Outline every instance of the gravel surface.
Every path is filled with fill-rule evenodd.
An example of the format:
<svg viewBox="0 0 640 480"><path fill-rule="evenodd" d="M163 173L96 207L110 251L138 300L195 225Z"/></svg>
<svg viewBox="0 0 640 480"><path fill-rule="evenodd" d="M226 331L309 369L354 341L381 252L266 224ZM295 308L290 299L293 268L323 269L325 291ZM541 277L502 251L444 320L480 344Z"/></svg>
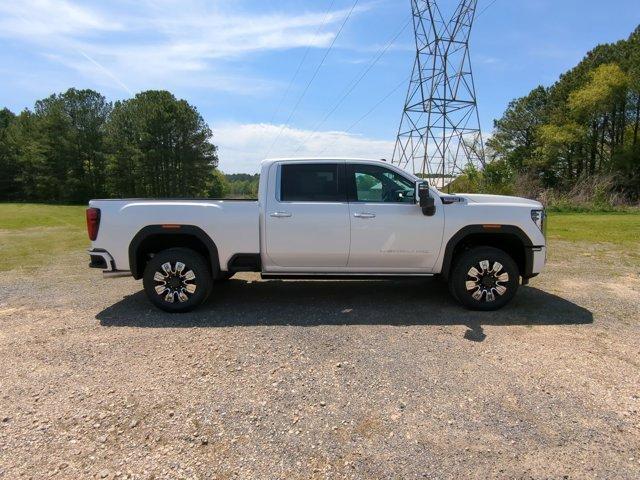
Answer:
<svg viewBox="0 0 640 480"><path fill-rule="evenodd" d="M514 302L498 313L477 313L461 310L438 281L261 281L257 275L243 274L219 286L205 307L191 314L171 316L149 306L138 283L130 279L103 280L99 272L88 270L82 254L66 256L48 270L0 273L0 478L136 478L145 479L202 478L522 478L640 478L640 321L640 281L638 265L610 247L554 242L548 270L520 292Z"/></svg>

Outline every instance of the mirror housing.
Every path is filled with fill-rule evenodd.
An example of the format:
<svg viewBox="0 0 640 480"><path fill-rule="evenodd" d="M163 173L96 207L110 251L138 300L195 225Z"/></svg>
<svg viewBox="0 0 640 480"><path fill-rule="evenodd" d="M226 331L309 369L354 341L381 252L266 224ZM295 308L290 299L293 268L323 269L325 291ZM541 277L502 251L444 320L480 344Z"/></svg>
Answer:
<svg viewBox="0 0 640 480"><path fill-rule="evenodd" d="M431 216L435 215L436 211L435 200L431 195L428 183L422 182L417 183L417 188L419 200L419 204L425 216Z"/></svg>

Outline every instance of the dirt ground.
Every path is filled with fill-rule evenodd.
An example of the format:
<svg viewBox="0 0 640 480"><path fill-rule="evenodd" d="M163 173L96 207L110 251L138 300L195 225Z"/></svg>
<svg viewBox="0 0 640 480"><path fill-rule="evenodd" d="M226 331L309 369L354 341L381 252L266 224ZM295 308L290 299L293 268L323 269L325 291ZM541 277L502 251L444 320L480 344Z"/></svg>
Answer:
<svg viewBox="0 0 640 480"><path fill-rule="evenodd" d="M640 265L609 246L554 242L547 271L521 290L513 303L497 313L469 313L452 302L444 286L434 280L333 282L260 281L256 275L242 275L218 286L205 307L188 315L172 316L151 308L141 291L141 284L130 279L103 280L99 272L86 269L87 259L80 253L61 258L56 266L31 272L8 271L0 274L0 478L138 478L142 479L213 478L512 478L525 479L640 478Z"/></svg>

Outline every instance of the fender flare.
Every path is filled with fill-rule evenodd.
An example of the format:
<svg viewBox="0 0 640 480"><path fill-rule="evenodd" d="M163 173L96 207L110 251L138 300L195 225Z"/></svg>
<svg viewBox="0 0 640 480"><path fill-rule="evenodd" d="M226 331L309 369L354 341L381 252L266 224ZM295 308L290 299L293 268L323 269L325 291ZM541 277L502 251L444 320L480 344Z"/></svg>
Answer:
<svg viewBox="0 0 640 480"><path fill-rule="evenodd" d="M447 243L445 249L441 271L444 278L448 278L452 264L454 251L461 241L470 235L481 234L489 236L494 235L504 235L515 236L521 241L524 248L525 259L524 271L520 272L524 279L532 277L533 263L533 249L536 248L533 244L529 236L520 228L513 225L500 225L498 229L493 225L489 227L482 225L469 225L462 228L451 237Z"/></svg>
<svg viewBox="0 0 640 480"><path fill-rule="evenodd" d="M218 250L216 245L209 235L200 228L193 225L179 225L173 224L169 227L161 225L150 225L143 228L135 235L129 245L128 251L129 263L132 276L136 279L142 278L144 272L138 271L138 251L141 244L150 237L160 235L185 235L194 237L204 244L209 254L211 270L213 278L218 278L220 270Z"/></svg>

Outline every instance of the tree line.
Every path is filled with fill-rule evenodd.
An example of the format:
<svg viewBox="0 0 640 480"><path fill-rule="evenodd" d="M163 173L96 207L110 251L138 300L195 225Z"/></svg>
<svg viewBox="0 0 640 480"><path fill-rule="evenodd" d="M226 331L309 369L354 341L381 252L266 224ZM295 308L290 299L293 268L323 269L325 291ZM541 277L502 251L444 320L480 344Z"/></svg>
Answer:
<svg viewBox="0 0 640 480"><path fill-rule="evenodd" d="M147 197L253 197L257 195L258 175L238 174L226 176L217 169L218 157L211 130L195 107L165 91L144 91L130 99L110 103L97 91L71 89L36 102L33 108L15 114L5 108L0 113L0 201L34 201L84 203L90 198ZM607 202L613 199L636 202L640 197L640 30L639 26L625 41L596 46L577 66L565 73L550 87L539 86L525 96L510 102L503 116L494 122L494 131L487 143L487 165L482 172L469 167L451 186L452 190L518 194L531 197L572 195Z"/></svg>
<svg viewBox="0 0 640 480"><path fill-rule="evenodd" d="M456 189L482 190L497 193L516 193L539 197L544 191L560 197L565 192L617 198L636 202L640 196L640 26L626 40L597 46L575 67L562 75L556 83L549 87L539 86L523 97L512 101L501 118L495 121L493 135L487 142L488 166L481 172L470 168L455 183Z"/></svg>
<svg viewBox="0 0 640 480"><path fill-rule="evenodd" d="M94 90L77 90L72 88L61 94L55 94L36 102L34 108L15 114L5 108L0 113L0 201L35 201L83 203L92 198L209 196L219 196L225 180L217 169L218 159L216 146L212 142L212 131L194 106L166 91L144 91L129 99L112 103Z"/></svg>

